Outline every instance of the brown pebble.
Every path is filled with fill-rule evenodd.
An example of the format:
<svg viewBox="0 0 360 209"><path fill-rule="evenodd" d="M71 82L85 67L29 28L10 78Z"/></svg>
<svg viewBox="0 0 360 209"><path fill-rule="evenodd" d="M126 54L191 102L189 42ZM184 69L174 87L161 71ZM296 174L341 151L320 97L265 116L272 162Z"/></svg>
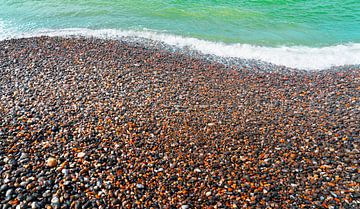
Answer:
<svg viewBox="0 0 360 209"><path fill-rule="evenodd" d="M55 158L53 157L49 157L47 161L47 166L50 167L55 167L57 164L57 162Z"/></svg>

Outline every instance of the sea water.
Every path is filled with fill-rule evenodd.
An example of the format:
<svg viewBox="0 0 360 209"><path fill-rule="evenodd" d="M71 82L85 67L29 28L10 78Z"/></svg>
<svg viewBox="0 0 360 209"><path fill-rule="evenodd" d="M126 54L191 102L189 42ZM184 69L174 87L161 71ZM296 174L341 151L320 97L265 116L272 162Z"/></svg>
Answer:
<svg viewBox="0 0 360 209"><path fill-rule="evenodd" d="M276 64L305 69L322 69L342 65L360 64L360 0L212 0L83 0L0 0L0 41L4 39L45 35L54 36L79 35L109 38L134 37L145 38L163 42L175 46L199 51L203 53L226 57L233 57L249 59L257 59Z"/></svg>

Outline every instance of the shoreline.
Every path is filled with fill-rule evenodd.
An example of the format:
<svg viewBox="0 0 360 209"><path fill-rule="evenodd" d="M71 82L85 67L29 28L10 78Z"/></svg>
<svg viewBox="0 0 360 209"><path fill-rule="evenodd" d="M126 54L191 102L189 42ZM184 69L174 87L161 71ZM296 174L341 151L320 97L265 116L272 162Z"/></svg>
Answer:
<svg viewBox="0 0 360 209"><path fill-rule="evenodd" d="M232 64L225 65L202 56L180 52L172 52L166 47L148 47L142 43L86 38L38 37L0 41L0 205L40 208L50 206L54 208L69 207L180 208L216 207L221 208L245 208L268 207L274 208L333 207L355 208L360 205L358 180L359 134L359 105L360 67L351 66L319 71L303 71L255 62L235 68Z"/></svg>
<svg viewBox="0 0 360 209"><path fill-rule="evenodd" d="M283 45L275 46L255 45L243 43L225 43L221 42L204 40L195 38L170 34L156 31L146 30L142 31L130 30L102 29L72 28L66 28L64 29L46 29L20 34L13 31L7 32L14 35L4 35L0 40L5 40L25 38L34 38L43 36L69 38L82 38L125 41L129 43L138 43L149 47L156 48L166 49L172 52L179 52L194 56L195 55L207 59L229 65L240 65L250 67L260 64L269 69L286 67L294 69L312 71L341 68L360 68L360 53L360 43L339 43L336 45L312 46L304 45Z"/></svg>

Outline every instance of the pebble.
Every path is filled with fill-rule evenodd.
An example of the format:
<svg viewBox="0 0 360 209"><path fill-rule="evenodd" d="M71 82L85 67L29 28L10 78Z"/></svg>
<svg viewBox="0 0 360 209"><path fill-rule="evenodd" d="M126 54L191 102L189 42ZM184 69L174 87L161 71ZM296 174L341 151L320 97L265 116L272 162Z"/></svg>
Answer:
<svg viewBox="0 0 360 209"><path fill-rule="evenodd" d="M42 195L42 197L47 198L45 197L50 197L51 195L51 191L50 190L46 190Z"/></svg>
<svg viewBox="0 0 360 209"><path fill-rule="evenodd" d="M79 152L77 155L78 158L82 158L87 154L83 152Z"/></svg>
<svg viewBox="0 0 360 209"><path fill-rule="evenodd" d="M339 197L334 193L335 192L330 191L330 194L335 198Z"/></svg>
<svg viewBox="0 0 360 209"><path fill-rule="evenodd" d="M8 189L5 194L6 198L7 196L11 196L13 194L14 190L15 189Z"/></svg>
<svg viewBox="0 0 360 209"><path fill-rule="evenodd" d="M61 170L62 174L64 174L66 177L69 173L69 170L67 169L63 169Z"/></svg>
<svg viewBox="0 0 360 209"><path fill-rule="evenodd" d="M194 172L199 173L201 173L201 170L199 168L195 168L194 171Z"/></svg>
<svg viewBox="0 0 360 209"><path fill-rule="evenodd" d="M158 173L156 172L161 172L165 170L162 168L158 168L160 169L154 169L155 172Z"/></svg>
<svg viewBox="0 0 360 209"><path fill-rule="evenodd" d="M8 189L10 187L6 184L4 184L0 186L0 192L2 192Z"/></svg>
<svg viewBox="0 0 360 209"><path fill-rule="evenodd" d="M21 155L19 159L21 160L22 159L27 159L28 158L28 154L26 153L21 153Z"/></svg>
<svg viewBox="0 0 360 209"><path fill-rule="evenodd" d="M51 204L53 205L57 205L61 202L59 202L59 198L57 196L53 196L51 200Z"/></svg>
<svg viewBox="0 0 360 209"><path fill-rule="evenodd" d="M57 161L56 158L50 157L47 159L47 166L50 167L55 167L57 165Z"/></svg>

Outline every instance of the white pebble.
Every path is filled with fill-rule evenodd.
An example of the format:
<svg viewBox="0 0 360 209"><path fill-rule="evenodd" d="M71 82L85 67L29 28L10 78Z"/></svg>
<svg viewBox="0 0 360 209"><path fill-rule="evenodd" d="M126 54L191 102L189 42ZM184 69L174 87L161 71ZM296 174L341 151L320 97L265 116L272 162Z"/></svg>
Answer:
<svg viewBox="0 0 360 209"><path fill-rule="evenodd" d="M181 209L188 209L190 207L187 205L183 205L182 204Z"/></svg>
<svg viewBox="0 0 360 209"><path fill-rule="evenodd" d="M77 155L78 158L82 158L87 154L83 152L79 152Z"/></svg>
<svg viewBox="0 0 360 209"><path fill-rule="evenodd" d="M144 189L144 185L140 184L138 184L135 186L139 189Z"/></svg>

